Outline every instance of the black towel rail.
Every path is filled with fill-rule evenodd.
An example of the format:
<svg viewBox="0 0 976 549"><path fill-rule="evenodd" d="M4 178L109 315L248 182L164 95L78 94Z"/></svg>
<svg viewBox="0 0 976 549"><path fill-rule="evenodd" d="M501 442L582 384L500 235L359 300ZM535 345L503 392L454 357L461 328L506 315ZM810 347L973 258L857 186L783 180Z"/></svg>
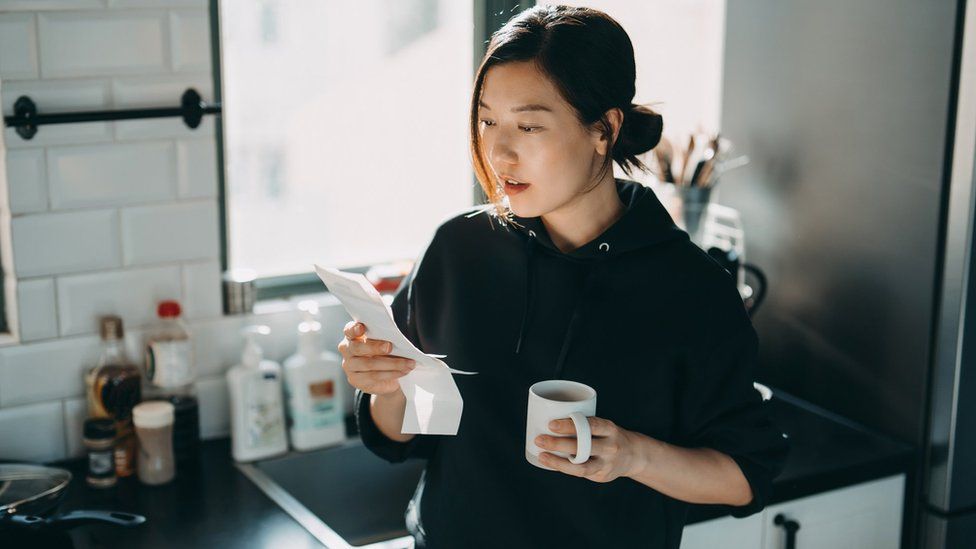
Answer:
<svg viewBox="0 0 976 549"><path fill-rule="evenodd" d="M180 116L189 128L198 128L204 114L221 114L221 103L205 104L196 90L189 88L182 94L180 107L166 108L148 108L120 110L38 114L36 104L29 96L21 96L15 102L13 115L4 117L5 126L14 128L23 139L30 140L37 133L39 125L154 118Z"/></svg>

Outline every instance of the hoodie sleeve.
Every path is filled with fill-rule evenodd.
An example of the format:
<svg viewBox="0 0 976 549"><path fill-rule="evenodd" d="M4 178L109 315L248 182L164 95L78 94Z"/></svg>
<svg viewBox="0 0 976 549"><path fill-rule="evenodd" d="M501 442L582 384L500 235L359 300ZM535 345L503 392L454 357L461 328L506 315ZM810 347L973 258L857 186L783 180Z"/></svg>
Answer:
<svg viewBox="0 0 976 549"><path fill-rule="evenodd" d="M416 435L410 441L403 443L390 439L380 431L373 420L370 410L370 395L356 388L354 402L354 409L360 436L365 446L379 457L392 463L402 462L409 458L419 458L426 459L432 456L440 435ZM418 260L408 276L404 278L396 292L391 307L395 323L401 331L417 348L422 350L416 322L416 288L414 282L420 263Z"/></svg>
<svg viewBox="0 0 976 549"><path fill-rule="evenodd" d="M758 351L758 337L751 323L747 323L691 362L681 398L681 430L685 444L689 447L708 447L729 455L738 465L752 489L754 500L743 506L724 506L732 517L742 518L761 511L766 505L770 497L773 479L782 471L790 446L787 438L770 419L768 407L762 399L762 395L753 387Z"/></svg>

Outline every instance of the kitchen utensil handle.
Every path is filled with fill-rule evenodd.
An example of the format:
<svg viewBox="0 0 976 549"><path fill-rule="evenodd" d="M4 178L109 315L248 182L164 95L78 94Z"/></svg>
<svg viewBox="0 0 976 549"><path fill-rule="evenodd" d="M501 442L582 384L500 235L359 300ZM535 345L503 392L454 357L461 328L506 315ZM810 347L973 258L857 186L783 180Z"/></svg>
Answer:
<svg viewBox="0 0 976 549"><path fill-rule="evenodd" d="M576 432L577 444L577 452L574 456L570 458L571 463L578 464L584 463L590 458L591 450L591 432L587 416L580 412L572 412L569 417L573 420Z"/></svg>
<svg viewBox="0 0 976 549"><path fill-rule="evenodd" d="M48 523L59 528L72 528L76 526L93 523L107 523L121 526L130 527L140 525L146 521L145 517L137 514L114 511L94 510L75 510L59 514L47 519Z"/></svg>
<svg viewBox="0 0 976 549"><path fill-rule="evenodd" d="M774 524L783 527L786 533L786 538L785 549L796 549L796 533L800 528L800 524L796 521L787 519L784 514L780 513L775 516L774 520Z"/></svg>

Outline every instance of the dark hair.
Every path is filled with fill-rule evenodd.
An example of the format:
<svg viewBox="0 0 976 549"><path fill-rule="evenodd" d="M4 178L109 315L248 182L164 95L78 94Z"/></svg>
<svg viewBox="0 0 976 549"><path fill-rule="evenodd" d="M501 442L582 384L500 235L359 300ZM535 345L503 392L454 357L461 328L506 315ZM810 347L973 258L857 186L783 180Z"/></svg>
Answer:
<svg viewBox="0 0 976 549"><path fill-rule="evenodd" d="M647 173L648 169L636 156L654 148L662 137L663 117L645 105L634 104L636 70L632 43L623 28L607 14L591 8L556 5L539 5L519 13L493 34L476 75L470 109L470 145L475 175L497 214L510 219L510 214L502 204L503 194L499 183L485 161L481 143L478 120L479 105L485 76L489 68L510 62L533 61L541 72L548 77L568 104L572 106L581 124L588 127L596 123L608 141L613 141L612 128L605 115L608 110L618 107L623 113L623 122L607 156L597 180L601 181L615 160L629 177L634 167Z"/></svg>

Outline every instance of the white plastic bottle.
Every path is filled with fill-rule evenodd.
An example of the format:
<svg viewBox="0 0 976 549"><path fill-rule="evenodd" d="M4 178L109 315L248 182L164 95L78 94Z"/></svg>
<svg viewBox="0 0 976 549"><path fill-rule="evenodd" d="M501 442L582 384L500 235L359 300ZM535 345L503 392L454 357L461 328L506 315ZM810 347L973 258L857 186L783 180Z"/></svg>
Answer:
<svg viewBox="0 0 976 549"><path fill-rule="evenodd" d="M257 336L271 334L268 326L249 326L243 330L246 342L240 363L226 372L230 395L232 438L232 456L237 461L243 462L266 458L286 452L288 448L282 399L281 368L277 362L263 359L263 352L257 341Z"/></svg>
<svg viewBox="0 0 976 549"><path fill-rule="evenodd" d="M324 349L320 324L316 319L318 306L316 301L304 301L298 304L305 318L298 326L298 352L284 361L286 403L289 416L289 433L293 447L298 450L309 450L343 443L346 439L343 396L341 385L345 378L343 374L339 355Z"/></svg>

